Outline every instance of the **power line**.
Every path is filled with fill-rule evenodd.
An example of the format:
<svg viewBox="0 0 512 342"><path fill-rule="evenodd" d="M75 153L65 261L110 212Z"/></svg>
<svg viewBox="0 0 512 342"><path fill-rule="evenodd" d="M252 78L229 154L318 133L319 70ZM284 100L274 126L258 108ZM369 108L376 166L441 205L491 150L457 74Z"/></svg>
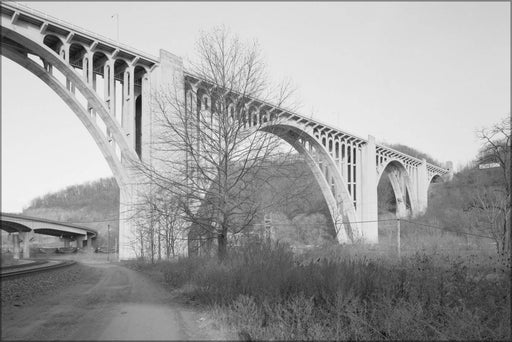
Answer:
<svg viewBox="0 0 512 342"><path fill-rule="evenodd" d="M458 234L473 236L482 238L493 239L493 237L470 233L466 232L462 232L454 230L452 230L448 228L435 226L428 224L417 222L412 221L404 219L399 219L402 221L411 223L416 225L421 226L432 228L443 231L446 231Z"/></svg>
<svg viewBox="0 0 512 342"><path fill-rule="evenodd" d="M436 229L441 231L464 235L488 239L494 239L493 237L466 232L459 231L445 227L440 227L425 223L412 221L405 219L383 219L381 220L367 220L363 221L341 222L351 224L366 223L371 223L388 222L400 220L401 221L410 223L418 226L431 228ZM132 219L130 218L121 219L119 218L114 218L110 219L107 219L91 221L83 221L75 222L71 221L66 223L78 224L91 223L107 223L115 221L127 221ZM291 223L272 223L271 226L291 226L295 227L298 225ZM318 224L313 224L309 225L299 224L301 226L314 227L318 227ZM261 225L263 224L256 223L253 225Z"/></svg>

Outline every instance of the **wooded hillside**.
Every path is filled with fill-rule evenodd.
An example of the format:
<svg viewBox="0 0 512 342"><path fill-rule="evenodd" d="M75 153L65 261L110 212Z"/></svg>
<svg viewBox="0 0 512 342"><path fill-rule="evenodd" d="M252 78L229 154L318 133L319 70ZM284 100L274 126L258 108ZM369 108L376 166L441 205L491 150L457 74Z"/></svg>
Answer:
<svg viewBox="0 0 512 342"><path fill-rule="evenodd" d="M117 235L119 224L118 225L119 207L119 189L114 178L104 178L88 183L69 186L62 190L57 192L47 194L33 199L30 204L22 213L29 216L38 217L73 223L89 227L98 231L99 235L97 242L97 246L106 245L107 225L110 224L112 238Z"/></svg>

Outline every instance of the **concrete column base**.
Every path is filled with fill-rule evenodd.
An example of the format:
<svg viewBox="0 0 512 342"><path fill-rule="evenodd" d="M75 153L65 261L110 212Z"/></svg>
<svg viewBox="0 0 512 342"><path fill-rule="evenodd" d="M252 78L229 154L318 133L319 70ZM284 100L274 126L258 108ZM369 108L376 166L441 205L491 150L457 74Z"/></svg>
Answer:
<svg viewBox="0 0 512 342"><path fill-rule="evenodd" d="M83 247L83 241L85 239L81 236L80 236L76 238L76 247L80 249L84 248Z"/></svg>
<svg viewBox="0 0 512 342"><path fill-rule="evenodd" d="M13 253L13 258L17 260L21 259L20 258L20 249L19 236L17 232L16 234L12 234Z"/></svg>
<svg viewBox="0 0 512 342"><path fill-rule="evenodd" d="M31 232L24 232L23 234L22 232L23 246L23 259L27 259L30 258L30 244Z"/></svg>

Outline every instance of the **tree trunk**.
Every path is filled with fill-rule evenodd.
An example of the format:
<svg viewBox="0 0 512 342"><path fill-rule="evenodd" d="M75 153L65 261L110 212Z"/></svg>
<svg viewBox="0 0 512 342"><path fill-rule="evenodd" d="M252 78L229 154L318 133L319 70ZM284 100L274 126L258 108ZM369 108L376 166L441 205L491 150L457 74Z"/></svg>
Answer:
<svg viewBox="0 0 512 342"><path fill-rule="evenodd" d="M219 233L217 237L218 247L218 257L221 262L225 259L227 251L227 241L226 234L222 233Z"/></svg>
<svg viewBox="0 0 512 342"><path fill-rule="evenodd" d="M157 235L158 237L158 260L161 261L161 230L159 225L158 228L159 226Z"/></svg>

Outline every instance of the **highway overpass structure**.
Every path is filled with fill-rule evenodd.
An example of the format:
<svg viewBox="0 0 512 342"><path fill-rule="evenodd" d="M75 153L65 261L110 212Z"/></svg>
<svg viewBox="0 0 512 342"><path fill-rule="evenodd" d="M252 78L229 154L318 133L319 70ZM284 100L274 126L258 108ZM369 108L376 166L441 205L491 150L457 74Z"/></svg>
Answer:
<svg viewBox="0 0 512 342"><path fill-rule="evenodd" d="M77 248L91 247L98 234L97 231L86 227L68 223L16 214L4 213L0 213L0 221L1 229L9 233L10 241L12 245L14 258L19 258L21 252L23 259L30 258L30 242L35 234L41 234L59 237L64 240L64 247L69 246L71 241L75 241Z"/></svg>

